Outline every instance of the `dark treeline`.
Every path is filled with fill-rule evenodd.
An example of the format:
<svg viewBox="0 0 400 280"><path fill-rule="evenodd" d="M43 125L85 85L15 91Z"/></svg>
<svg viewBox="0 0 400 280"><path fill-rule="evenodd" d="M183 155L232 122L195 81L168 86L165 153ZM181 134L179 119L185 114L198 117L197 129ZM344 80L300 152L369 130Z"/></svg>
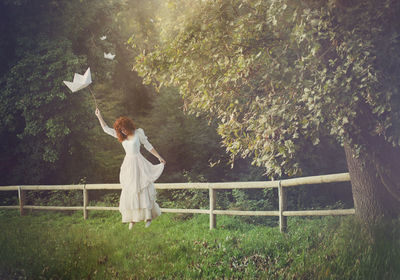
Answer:
<svg viewBox="0 0 400 280"><path fill-rule="evenodd" d="M141 48L156 45L160 31L155 24L160 1L77 1L16 0L0 2L1 27L0 38L0 135L1 139L0 164L1 185L42 184L117 183L119 170L124 154L121 144L103 132L94 113L95 108L88 89L72 93L61 81L72 80L73 73L83 73L90 65L92 72L92 87L98 99L100 111L110 127L118 116L125 115L132 118L138 126L143 128L154 146L167 161L166 169L158 182L217 181L235 181L268 180L264 168L251 165L252 158L231 160L221 143L216 124L204 117L185 114L185 105L175 88L162 89L159 93L152 85L142 85L142 79L131 69L141 43ZM321 146L306 145L299 163L304 175L313 175L346 172L344 152L331 138L321 138ZM341 201L348 207L353 206L350 185L339 185L312 187L290 191L290 207L321 207ZM266 209L276 207L276 194L272 192L250 191L235 191L222 194L220 207L231 207L233 202L238 209ZM180 200L181 205L203 206L208 203L200 193L185 191L163 193L159 201ZM104 51L116 54L115 60L108 60L103 57ZM155 158L143 150L148 159L155 163ZM39 193L30 198L42 198ZM106 40L99 39L103 35L107 36Z"/></svg>

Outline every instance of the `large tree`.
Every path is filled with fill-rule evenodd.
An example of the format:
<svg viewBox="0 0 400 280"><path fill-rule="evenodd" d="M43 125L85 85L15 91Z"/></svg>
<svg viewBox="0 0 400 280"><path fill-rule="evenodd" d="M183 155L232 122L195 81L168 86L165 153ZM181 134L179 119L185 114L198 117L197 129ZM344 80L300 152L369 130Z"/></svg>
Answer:
<svg viewBox="0 0 400 280"><path fill-rule="evenodd" d="M321 138L327 135L332 136L344 147L351 179L356 214L365 221L373 222L383 217L395 217L400 213L400 100L400 22L398 18L400 11L400 1L340 1L308 1L286 0L277 1L245 0L193 1L189 16L179 18L174 25L168 24L163 30L160 44L147 48L136 60L135 69L143 76L146 83L152 83L156 86L174 86L179 88L189 113L206 112L211 119L218 120L218 131L223 139L223 143L232 156L254 156L253 163L265 167L270 175L301 175L298 159L308 144L318 145ZM175 14L179 11L173 4L186 1L168 1Z"/></svg>

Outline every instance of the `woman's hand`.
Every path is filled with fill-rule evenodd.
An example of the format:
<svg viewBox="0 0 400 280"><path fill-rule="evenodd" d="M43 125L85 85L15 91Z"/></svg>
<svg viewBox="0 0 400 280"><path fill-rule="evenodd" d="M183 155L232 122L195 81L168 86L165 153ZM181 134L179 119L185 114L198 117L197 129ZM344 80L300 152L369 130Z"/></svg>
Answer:
<svg viewBox="0 0 400 280"><path fill-rule="evenodd" d="M100 115L100 111L96 106L95 114L98 118Z"/></svg>
<svg viewBox="0 0 400 280"><path fill-rule="evenodd" d="M163 163L165 166L166 162L161 156L159 159L160 163Z"/></svg>

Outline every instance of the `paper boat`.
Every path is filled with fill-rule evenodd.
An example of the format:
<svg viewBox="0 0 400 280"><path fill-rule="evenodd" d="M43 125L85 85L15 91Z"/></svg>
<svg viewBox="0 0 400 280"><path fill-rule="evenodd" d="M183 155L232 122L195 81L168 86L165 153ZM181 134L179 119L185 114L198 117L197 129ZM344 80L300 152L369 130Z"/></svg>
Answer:
<svg viewBox="0 0 400 280"><path fill-rule="evenodd" d="M104 58L108 59L113 60L115 56L115 53L114 55L110 53L104 53Z"/></svg>
<svg viewBox="0 0 400 280"><path fill-rule="evenodd" d="M84 75L82 75L75 73L74 77L73 82L63 81L66 86L73 92L79 91L80 90L86 87L90 84L92 83L91 77L90 66L86 71Z"/></svg>

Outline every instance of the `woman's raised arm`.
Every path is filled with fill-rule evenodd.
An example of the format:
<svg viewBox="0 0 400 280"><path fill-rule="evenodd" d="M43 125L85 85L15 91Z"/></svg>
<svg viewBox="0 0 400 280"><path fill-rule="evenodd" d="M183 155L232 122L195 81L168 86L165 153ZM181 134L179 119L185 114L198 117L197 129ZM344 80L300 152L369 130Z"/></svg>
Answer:
<svg viewBox="0 0 400 280"><path fill-rule="evenodd" d="M95 113L98 118L104 132L116 138L118 138L115 130L114 129L109 127L105 122L102 117L100 112L98 108L97 107Z"/></svg>

